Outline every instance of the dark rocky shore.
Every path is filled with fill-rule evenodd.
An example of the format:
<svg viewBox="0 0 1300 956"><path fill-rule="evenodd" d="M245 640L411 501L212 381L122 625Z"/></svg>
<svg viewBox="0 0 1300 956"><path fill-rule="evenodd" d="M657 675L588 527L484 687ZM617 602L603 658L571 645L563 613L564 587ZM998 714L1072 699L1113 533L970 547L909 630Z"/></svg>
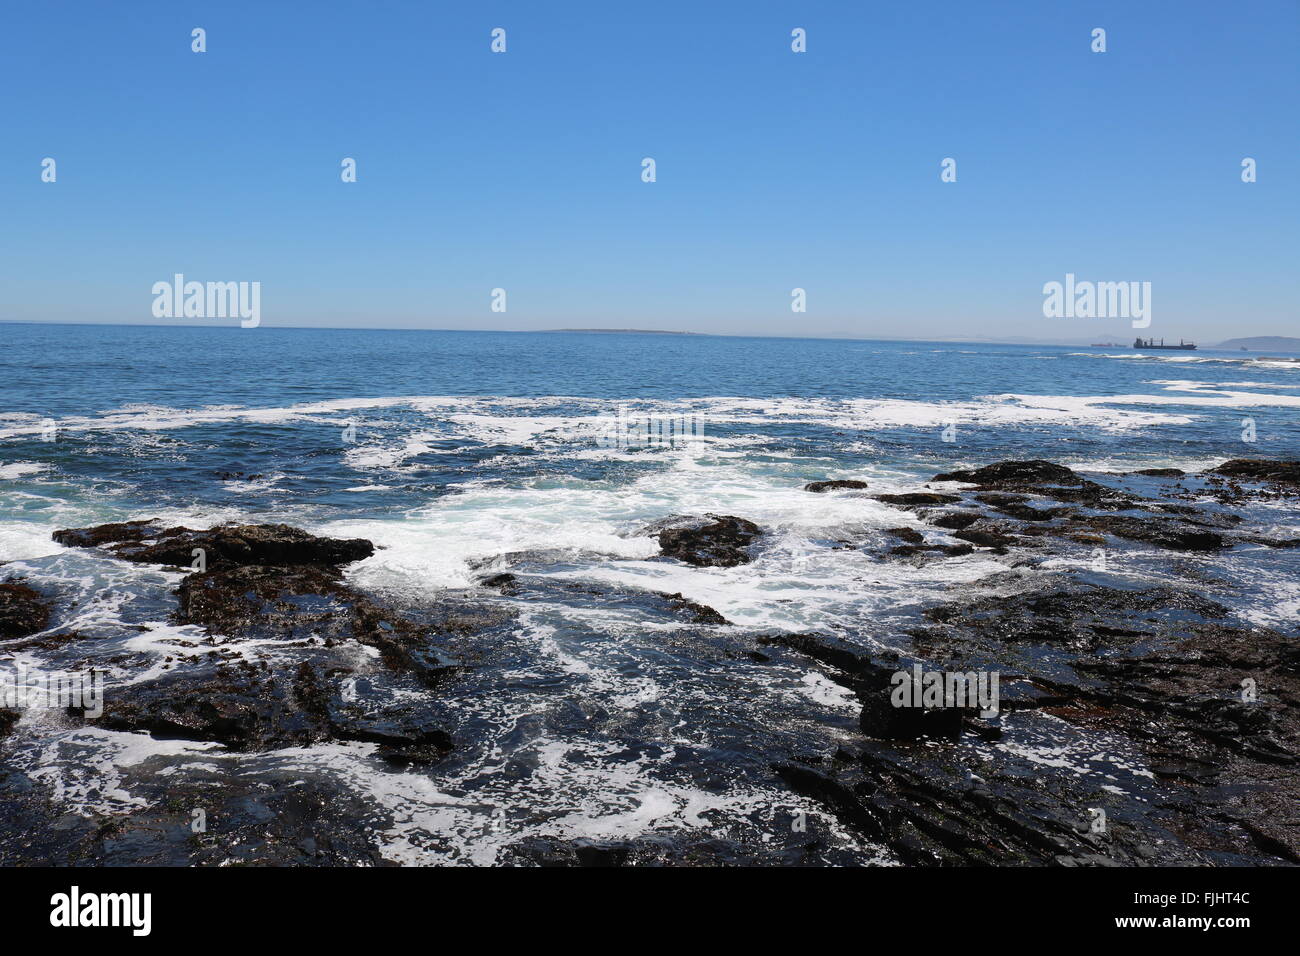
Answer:
<svg viewBox="0 0 1300 956"><path fill-rule="evenodd" d="M855 695L861 705L857 735L831 752L770 752L770 773L788 789L818 801L845 826L910 865L1284 865L1300 863L1300 630L1276 631L1233 618L1215 581L1180 569L1179 558L1249 548L1297 550L1300 540L1271 535L1252 512L1257 504L1300 496L1300 463L1238 460L1195 476L1169 469L1089 477L1049 461L1014 461L940 474L913 492L877 495L860 480L815 481L806 491L872 498L920 522L840 545L888 562L932 563L983 551L1006 567L951 602L926 607L891 654L874 654L852 634L744 633L715 610L676 594L642 595L660 613L706 630L709 660L803 661ZM371 741L384 761L431 772L461 744L440 694L468 667L491 666L458 654L459 638L500 625L512 613L491 597L528 600L530 586L509 570L483 574L479 599L434 600L418 609L397 607L348 583L342 569L375 551L366 540L322 538L285 525L230 525L202 531L133 521L57 532L65 546L98 549L114 559L190 571L175 589L175 622L204 629L212 648L109 695L97 726L255 753L341 741ZM98 820L68 819L31 779L0 764L0 815L8 819L0 863L153 862L382 863L356 822L362 812L346 789L280 788L226 781L219 793L223 831L195 840L166 800L131 814ZM712 841L531 841L513 846L502 863L597 865L803 862L798 856L775 859ZM638 532L657 539L663 559L701 567L740 567L764 548L765 529L741 516L671 515ZM1000 674L1000 713L988 717L968 707L897 708L890 703L891 676L918 663L928 670ZM49 630L58 608L18 578L0 582L0 656L33 646L75 647L79 634ZM1084 732L1101 733L1136 770L1125 788L1065 768L1068 743ZM1104 577L1105 563L1134 548L1153 549L1169 563L1165 583L1133 588ZM355 676L419 690L382 709L357 705L341 685ZM294 653L256 659L223 646L225 637L271 642ZM21 732L16 711L0 711L0 736ZM1058 761L1027 757L1061 745ZM595 601L623 599L596 586Z"/></svg>
<svg viewBox="0 0 1300 956"><path fill-rule="evenodd" d="M1227 611L1192 580L1186 586L1119 589L1089 582L1084 575L1043 575L1025 572L1070 543L1107 548L1121 538L1176 552L1229 549L1237 546L1298 547L1298 540L1277 540L1252 532L1242 515L1169 502L1194 496L1175 469L1138 474L1171 481L1154 498L1085 478L1051 462L1029 460L934 476L934 482L960 482L974 486L958 493L876 496L911 510L952 537L999 554L1019 555L1006 574L982 581L988 597L926 608L927 625L911 632L916 658L958 673L996 667L1003 679L1002 719L987 722L960 712L932 712L933 720L903 719L887 700L887 679L898 663L872 661L819 634L774 640L823 662L864 700L861 731L872 742L826 755L808 755L778 764L777 770L792 786L825 802L840 818L889 845L906 864L995 864L1300 863L1300 710L1300 648L1296 634L1223 624ZM1165 793L1149 803L1116 800L1104 832L1091 832L1092 796L1046 786L1003 752L989 749L978 762L945 756L943 739L1002 737L1001 723L1023 710L1042 710L1069 727L1098 728L1120 736L1144 759ZM1232 461L1201 477L1210 496L1227 505L1300 492L1296 463ZM943 557L966 551L961 546L913 543L890 552L906 559ZM1257 699L1243 700L1243 680L1258 688Z"/></svg>

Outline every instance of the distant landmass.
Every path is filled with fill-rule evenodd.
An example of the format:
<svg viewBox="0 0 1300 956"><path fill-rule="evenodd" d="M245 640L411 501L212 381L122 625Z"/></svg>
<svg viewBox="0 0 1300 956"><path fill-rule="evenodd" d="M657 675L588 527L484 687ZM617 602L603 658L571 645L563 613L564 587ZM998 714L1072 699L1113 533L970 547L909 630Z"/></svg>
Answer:
<svg viewBox="0 0 1300 956"><path fill-rule="evenodd" d="M1229 339L1220 343L1217 347L1221 349L1300 351L1300 338L1281 336L1255 336Z"/></svg>
<svg viewBox="0 0 1300 956"><path fill-rule="evenodd" d="M627 329L591 328L564 328L560 329L544 330L550 332L582 333L619 334L643 334L666 335L694 335L701 334L687 331Z"/></svg>

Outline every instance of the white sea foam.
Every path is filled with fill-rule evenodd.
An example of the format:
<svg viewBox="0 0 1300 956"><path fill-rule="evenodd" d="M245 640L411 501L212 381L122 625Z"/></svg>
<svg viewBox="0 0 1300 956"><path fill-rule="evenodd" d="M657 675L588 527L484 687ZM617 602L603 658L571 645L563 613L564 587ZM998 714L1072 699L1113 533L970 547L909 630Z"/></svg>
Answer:
<svg viewBox="0 0 1300 956"><path fill-rule="evenodd" d="M58 729L65 719L49 709L32 709L24 712L21 728L30 733L32 723L41 722L50 725L44 734L27 736L28 745L15 747L9 758L32 779L49 786L52 798L68 812L88 816L125 813L148 805L148 801L130 791L125 779L129 771L152 758L174 758L197 757L222 749L219 744L155 739L146 734L109 731L92 726Z"/></svg>
<svg viewBox="0 0 1300 956"><path fill-rule="evenodd" d="M738 464L714 464L704 476L684 463L681 468L642 477L623 485L569 479L538 478L521 486L484 483L407 512L401 520L347 520L323 523L312 530L336 536L369 538L380 547L374 556L351 567L349 577L356 585L417 600L433 588L464 588L497 569L482 562L514 552L569 552L577 568L547 573L558 580L587 580L613 587L679 593L707 605L739 624L787 629L854 622L916 600L928 588L934 593L1005 569L1001 563L979 554L916 568L906 564L883 563L858 550L833 550L836 540L862 540L883 528L924 526L910 513L863 496L808 494L801 483L779 475L760 475ZM653 559L660 553L657 540L634 532L666 514L741 514L767 530L754 563L733 568L697 568ZM912 486L903 477L859 471L882 493Z"/></svg>
<svg viewBox="0 0 1300 956"><path fill-rule="evenodd" d="M130 406L98 416L69 416L55 422L62 433L139 431L153 432L236 422L255 424L327 423L341 428L356 421L344 413L405 407L428 415L439 427L411 434L398 445L364 441L365 425L357 426L362 441L345 452L356 467L391 467L408 458L437 451L429 442L450 438L504 446L588 443L598 428L626 402L556 397L521 399L402 396L397 397L328 401L267 408L213 407L186 410L153 406ZM950 421L996 425L1025 424L1070 424L1117 431L1159 423L1183 423L1187 418L1160 413L1093 408L1101 399L1081 400L1068 396L1002 395L966 401L925 401L898 399L828 399L713 397L687 400L638 402L636 409L664 415L699 414L705 422L705 440L711 440L710 427L725 425L813 424L862 431L884 429L940 426ZM0 427L0 440L41 434L43 420L15 419L6 427ZM502 410L550 409L561 402L581 406L585 411L573 414L501 414Z"/></svg>
<svg viewBox="0 0 1300 956"><path fill-rule="evenodd" d="M49 464L19 461L0 465L0 480L11 480L28 477L46 472L51 469Z"/></svg>
<svg viewBox="0 0 1300 956"><path fill-rule="evenodd" d="M56 523L44 523L4 521L0 523L0 561L11 562L37 558L58 553L64 548L52 540L51 535L60 526Z"/></svg>
<svg viewBox="0 0 1300 956"><path fill-rule="evenodd" d="M1184 365L1225 364L1271 371L1283 370L1287 371L1300 370L1300 363L1267 356L1233 356L1183 353L1183 352L1156 354L1135 351L1118 353L1090 352L1066 353L1071 357L1128 361L1143 361Z"/></svg>

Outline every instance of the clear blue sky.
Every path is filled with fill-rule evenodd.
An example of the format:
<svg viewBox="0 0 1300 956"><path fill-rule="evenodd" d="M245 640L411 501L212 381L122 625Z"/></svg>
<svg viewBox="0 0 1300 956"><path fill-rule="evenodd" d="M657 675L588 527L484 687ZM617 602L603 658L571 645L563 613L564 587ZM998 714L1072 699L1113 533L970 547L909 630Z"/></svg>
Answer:
<svg viewBox="0 0 1300 956"><path fill-rule="evenodd" d="M1044 319L1041 286L1072 271L1082 279L1152 281L1154 335L1300 334L1300 5L1295 0L1160 2L587 2L95 2L7 3L0 28L0 77L5 91L0 156L3 231L0 320L152 322L150 286L181 271L189 280L261 281L263 324L488 329L629 326L746 334L1131 338L1128 320ZM489 312L490 289L508 289L509 312ZM808 313L790 313L790 289L807 288ZM489 52L491 28L508 30L508 53ZM341 158L357 159L359 183L340 182ZM807 28L808 53L790 52L791 28ZM942 158L958 160L958 183L939 182ZM1239 181L1244 156L1258 160L1258 183ZM190 30L207 29L208 53L190 52ZM40 161L56 158L58 183L40 182ZM1092 28L1107 29L1107 53L1090 52ZM642 157L656 158L658 182L641 182Z"/></svg>

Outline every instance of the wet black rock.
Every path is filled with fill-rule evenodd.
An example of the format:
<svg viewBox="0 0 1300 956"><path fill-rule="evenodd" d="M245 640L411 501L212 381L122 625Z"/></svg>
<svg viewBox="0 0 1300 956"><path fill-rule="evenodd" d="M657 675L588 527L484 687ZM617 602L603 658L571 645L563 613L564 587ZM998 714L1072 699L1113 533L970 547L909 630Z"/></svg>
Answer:
<svg viewBox="0 0 1300 956"><path fill-rule="evenodd" d="M433 631L440 635L466 636L479 633L513 620L514 616L510 611L498 605L458 600L437 600L431 603L426 601L407 610L417 614L419 626L416 631Z"/></svg>
<svg viewBox="0 0 1300 956"><path fill-rule="evenodd" d="M1032 460L1002 462L976 469L950 472L934 476L936 481L958 481L975 484L981 492L1003 492L996 506L1007 514L1029 506L1025 503L1029 494L1101 510L1121 510L1142 506L1142 499L1132 493L1081 477L1069 468L1047 461ZM1068 511L1051 509L1041 512L1023 511L1028 520L1047 520L1064 515Z"/></svg>
<svg viewBox="0 0 1300 956"><path fill-rule="evenodd" d="M859 717L860 730L868 736L882 739L913 740L923 737L956 737L979 712L964 706L895 706L894 692L902 673L911 676L897 657L882 656L874 658L853 645L833 636L814 634L779 634L760 637L759 644L788 648L832 668L831 678L854 691L863 705Z"/></svg>
<svg viewBox="0 0 1300 956"><path fill-rule="evenodd" d="M1087 518L1079 522L1083 527L1129 540L1138 541L1171 550L1186 551L1216 551L1231 546L1231 542L1216 532L1178 522L1123 516L1107 515Z"/></svg>
<svg viewBox="0 0 1300 956"><path fill-rule="evenodd" d="M762 661L785 677L814 668L854 693L861 704L856 729L849 714L811 708L808 721L826 720L825 735L809 738L754 725L754 739L774 741L755 755L793 790L810 797L903 863L1067 865L1300 863L1300 727L1300 658L1293 635L1240 625L1212 596L1228 586L1204 562L1165 555L1161 580L1185 579L1186 587L1104 587L1079 581L1135 581L1145 555L1131 565L1045 573L1016 567L970 584L953 584L947 603L927 609L908 605L854 635L738 635L739 629L672 627L674 654L711 652L739 682ZM451 665L437 645L493 620L472 608L399 614L349 586L335 564L218 564L182 584L179 619L208 629L212 653L192 657L177 671L106 694L104 725L257 751L337 740L370 742L381 764L436 763L474 723L461 726L429 685ZM83 860L156 863L251 862L319 863L382 862L367 838L386 811L352 800L345 781L302 797L297 774L252 793L235 776L211 787L219 827L237 821L211 845L175 839L154 806L99 829L71 820L53 841L55 817L35 818L16 774L0 771L0 818L13 821L0 842L0 860L69 862L66 845L84 848ZM1263 535L1186 493L1181 504L1145 499L1126 489L1155 487L1155 481L1110 487L1032 461L977 469L974 491L910 500L935 527L972 532L999 550L1035 547L1080 568L1081 544L1134 551L1128 541L1197 550ZM507 848L497 862L545 865L677 865L806 861L797 847L673 835L620 840L525 839ZM897 708L889 698L893 676L916 660L928 669L1002 672L1001 715L986 721L963 708ZM658 537L665 553L704 567L745 562L762 529L740 518L712 515L669 519L643 532ZM530 597L562 586L599 607L617 606L705 625L726 623L717 611L678 595L549 581L544 573L496 574L481 584ZM169 532L132 524L85 529L87 545L153 547ZM914 529L890 530L917 559L945 553ZM406 695L352 693L367 681L399 683ZM1106 832L1090 832L1087 813L1096 806L1108 811ZM810 739L840 742L833 754L807 755ZM977 510L929 512L924 506L959 501ZM1237 479L1225 475L1205 484L1231 490ZM378 661L354 644L378 648Z"/></svg>
<svg viewBox="0 0 1300 956"><path fill-rule="evenodd" d="M1144 507L1144 500L1138 496L1123 490L1107 486L1091 480L1083 479L1076 485L1052 485L1016 486L1029 490L1044 497L1097 510L1125 510Z"/></svg>
<svg viewBox="0 0 1300 956"><path fill-rule="evenodd" d="M974 496L975 500L991 506L999 513L1022 521L1041 522L1050 521L1073 513L1073 509L1062 507L1036 508L1027 503L1026 495L986 492Z"/></svg>
<svg viewBox="0 0 1300 956"><path fill-rule="evenodd" d="M698 567L729 567L748 563L753 559L747 549L763 532L755 523L735 516L709 514L702 517L692 516L675 516L656 523L643 530L642 534L652 534L657 536L663 554Z"/></svg>
<svg viewBox="0 0 1300 956"><path fill-rule="evenodd" d="M17 638L40 632L48 628L51 610L51 602L36 591L15 578L10 578L0 583L0 638Z"/></svg>
<svg viewBox="0 0 1300 956"><path fill-rule="evenodd" d="M481 586L496 589L508 596L518 593L518 581L517 576L511 573L506 572L496 574L483 579L478 582Z"/></svg>
<svg viewBox="0 0 1300 956"><path fill-rule="evenodd" d="M930 607L924 612L926 619L960 630L963 639L999 644L1020 643L1058 644L1091 647L1106 645L1116 640L1153 634L1160 620L1190 614L1213 620L1227 615L1226 607L1192 591L1163 587L1129 590L1093 585L1062 584L1055 587L1026 591L1018 594L996 595Z"/></svg>
<svg viewBox="0 0 1300 956"><path fill-rule="evenodd" d="M983 487L993 487L1001 485L1078 484L1083 480L1067 467L1046 460L1028 460L1024 461L1006 461L971 470L959 470L934 476L933 481L954 481L977 484Z"/></svg>
<svg viewBox="0 0 1300 956"><path fill-rule="evenodd" d="M999 507L1025 502L1028 498L1026 494L999 492L980 492L972 496L973 500L981 503Z"/></svg>
<svg viewBox="0 0 1300 956"><path fill-rule="evenodd" d="M422 726L419 720L404 722L387 720L382 722L371 721L335 722L331 724L331 735L339 739L371 742L379 744L375 754L389 764L401 767L431 765L442 760L455 749L450 734L441 728Z"/></svg>
<svg viewBox="0 0 1300 956"><path fill-rule="evenodd" d="M452 740L426 708L418 712L409 706L388 707L380 714L366 714L344 701L338 681L350 671L346 668L323 668L303 659L295 670L262 666L241 658L227 660L215 654L180 671L139 684L127 685L106 696L103 715L90 721L107 729L147 733L156 738L217 742L234 751L255 752L315 744L330 739L378 743L377 755L388 762L402 764L435 762L452 750Z"/></svg>
<svg viewBox="0 0 1300 956"><path fill-rule="evenodd" d="M1247 459L1233 459L1209 470L1210 474L1236 479L1285 485L1300 488L1300 461Z"/></svg>
<svg viewBox="0 0 1300 956"><path fill-rule="evenodd" d="M1081 478L1066 468L1047 462L1006 462L967 472L953 472L937 478L975 482L982 490L972 496L972 501L1024 524L1018 527L997 527L971 510L945 512L930 520L937 526L956 530L956 536L983 547L1004 548L1031 545L1031 540L1056 535L1082 543L1104 544L1106 535L1177 551L1215 551L1232 547L1237 539L1224 533L1241 524L1241 516L1223 512L1209 512L1192 505L1144 499L1122 489ZM1044 507L1029 503L1032 495L1096 511L1126 511L1130 514L1095 514L1063 505Z"/></svg>
<svg viewBox="0 0 1300 956"><path fill-rule="evenodd" d="M87 866L373 866L392 865L381 856L370 826L358 825L358 821L377 823L374 807L350 787L288 769L266 769L255 775L227 774L190 780L182 776L164 776L132 790L149 804L132 809L132 813L93 817L69 813L57 803L38 798L33 780L20 772L0 773L0 817L9 823L6 839L0 842L0 865ZM194 809L204 809L207 831L197 834L191 829Z"/></svg>
<svg viewBox="0 0 1300 956"><path fill-rule="evenodd" d="M890 494L873 495L873 499L889 504L904 506L933 505L939 505L955 503L962 499L959 495L930 492L916 492L912 493Z"/></svg>
<svg viewBox="0 0 1300 956"><path fill-rule="evenodd" d="M896 660L878 662L860 648L840 638L823 634L775 634L761 636L757 639L761 645L785 647L836 669L840 682L852 688L868 692L887 689L891 677L898 668Z"/></svg>
<svg viewBox="0 0 1300 956"><path fill-rule="evenodd" d="M54 532L53 540L70 547L106 547L115 557L132 562L193 566L195 549L202 549L208 570L236 565L257 565L334 567L366 558L374 553L374 546L365 539L337 539L318 536L284 524L224 525L201 531L180 527L164 528L155 521L134 521L79 529L66 529Z"/></svg>
<svg viewBox="0 0 1300 956"><path fill-rule="evenodd" d="M955 738L961 733L966 715L963 709L955 707L896 706L887 688L865 696L859 720L860 730L869 737L893 740L913 740L929 737Z"/></svg>
<svg viewBox="0 0 1300 956"><path fill-rule="evenodd" d="M1239 540L1244 543L1248 543L1261 544L1268 547L1277 548L1295 548L1300 547L1300 538L1282 539L1276 539L1259 536L1248 535L1240 538Z"/></svg>
<svg viewBox="0 0 1300 956"><path fill-rule="evenodd" d="M455 670L455 664L433 642L434 635L404 617L381 607L348 584L334 571L303 566L293 567L241 566L186 576L178 588L178 621L203 627L211 634L250 638L272 638L286 642L320 639L326 643L354 640L379 650L383 662L393 670L413 672L431 686Z"/></svg>
<svg viewBox="0 0 1300 956"><path fill-rule="evenodd" d="M1183 470L1175 468L1154 468L1150 469L1142 469L1132 473L1140 476L1169 478L1174 477L1182 477L1186 474Z"/></svg>
<svg viewBox="0 0 1300 956"><path fill-rule="evenodd" d="M816 493L821 493L831 490L858 490L865 489L869 486L865 481L855 480L823 480L809 483L805 485L804 490Z"/></svg>
<svg viewBox="0 0 1300 956"><path fill-rule="evenodd" d="M1234 627L1221 621L1228 609L1192 591L1163 587L1130 590L1082 585L1066 580L1054 587L953 602L925 612L940 627L914 635L917 647L943 662L943 670L1000 669L993 662L1009 653L1033 674L1004 675L997 728L1006 740L1005 714L1040 712L1048 722L1013 722L1013 734L1037 733L1064 723L1068 729L1047 739L1070 743L1077 735L1098 734L1111 742L1106 747L1173 786L1135 800L1110 793L1102 782L1066 763L1057 770L1023 758L1024 736L1011 748L971 748L969 740L987 736L970 716L953 710L920 713L892 707L878 692L880 666L854 647L823 651L825 641L799 637L788 644L836 661L836 666L876 677L852 684L864 703L860 720L864 741L842 744L831 760L788 759L774 768L791 788L826 805L841 821L886 846L901 863L916 865L1187 865L1300 862L1300 779L1294 772L1300 756L1300 657L1293 638L1268 629ZM1090 828L1091 807L1107 811L1107 826L1096 833ZM1025 640L1042 646L1025 653L1012 650Z"/></svg>
<svg viewBox="0 0 1300 956"><path fill-rule="evenodd" d="M146 537L154 537L163 531L162 525L155 519L142 519L118 523L110 523L79 529L64 529L55 531L52 537L56 542L68 547L92 547L121 542L137 542Z"/></svg>
<svg viewBox="0 0 1300 956"><path fill-rule="evenodd" d="M215 662L198 673L190 672L166 675L143 684L124 687L107 696L103 715L93 723L111 730L144 732L160 739L182 739L219 742L234 750L261 750L310 744L329 737L327 723L304 688L245 662L231 664Z"/></svg>
<svg viewBox="0 0 1300 956"><path fill-rule="evenodd" d="M665 598L672 609L686 616L694 623L710 625L726 625L731 624L722 614L710 607L687 599L681 593L665 594L660 595Z"/></svg>
<svg viewBox="0 0 1300 956"><path fill-rule="evenodd" d="M997 549L1004 549L1017 543L1018 539L1009 535L972 528L953 532L953 537L966 541L976 546Z"/></svg>
<svg viewBox="0 0 1300 956"><path fill-rule="evenodd" d="M792 789L823 802L842 822L885 844L898 860L912 864L1199 865L1300 863L1300 706L1300 656L1292 636L1230 624L1228 608L1213 597L1226 583L1196 565L1178 566L1190 586L1108 587L1092 582L1109 575L1104 565L1041 576L1016 564L954 600L920 611L931 624L911 631L905 653L941 672L999 671L1003 678L997 717L951 708L896 708L882 685L883 662L856 645L808 635L762 639L817 659L861 700L858 743L846 743L830 758L791 757L774 768ZM1244 541L1288 547L1246 524L1241 516L1205 504L1199 488L1156 500L1135 493L1120 475L1104 485L1049 462L1013 462L938 477L977 485L961 497L984 510L921 512L923 518L1000 552L1029 547L1079 560L1078 543L1122 553L1138 543L1175 551L1214 552ZM1031 756L1042 745L1062 754L1091 736L1106 743L1097 749L1118 766L1141 768L1118 792L1068 758L1054 769ZM1246 500L1235 479L1284 483L1288 471L1273 464L1234 466L1209 489L1220 502ZM1106 809L1106 830L1090 830L1091 807ZM921 557L929 548L913 543L893 550ZM974 748L971 743L996 739L1004 746ZM1183 478L1163 471L1145 478Z"/></svg>
<svg viewBox="0 0 1300 956"><path fill-rule="evenodd" d="M1220 846L1227 843L1232 851L1300 863L1300 717L1300 654L1293 637L1269 629L1208 622L1190 624L1176 646L1076 662L1075 668L1086 680L1054 684L1055 690L1070 701L1052 713L1072 723L1123 733L1141 746L1156 776L1178 784L1183 795L1171 804L1187 817L1179 832L1194 845Z"/></svg>
<svg viewBox="0 0 1300 956"><path fill-rule="evenodd" d="M903 558L947 557L959 557L974 553L975 547L970 544L952 545L938 544L924 545L908 544L892 548L887 554L892 557Z"/></svg>
<svg viewBox="0 0 1300 956"><path fill-rule="evenodd" d="M933 525L940 528L960 530L968 527L981 519L981 515L977 512L953 511L943 513L931 519Z"/></svg>
<svg viewBox="0 0 1300 956"><path fill-rule="evenodd" d="M1108 836L1089 833L1053 794L1036 789L1028 782L993 788L966 770L912 744L898 749L849 749L843 758L825 767L806 766L790 760L773 768L793 789L826 805L836 816L871 839L884 843L903 864L913 866L1078 865L1135 865L1145 861L1140 841L1115 827ZM1189 853L1180 862L1196 861Z"/></svg>
<svg viewBox="0 0 1300 956"><path fill-rule="evenodd" d="M650 835L631 840L599 840L584 838L569 840L545 837L529 837L505 849L501 863L508 865L599 868L616 867L703 866L733 866L753 864L754 850L741 845L719 839L684 842L678 839ZM805 862L803 856L795 850L789 863Z"/></svg>
<svg viewBox="0 0 1300 956"><path fill-rule="evenodd" d="M920 612L930 625L906 632L912 643L903 652L942 672L999 671L1004 679L996 717L953 707L895 707L883 680L890 666L858 645L812 634L760 639L813 658L861 700L858 744L845 743L831 759L797 756L774 768L792 789L819 800L845 823L887 846L900 861L913 864L1119 865L1300 862L1300 787L1294 772L1300 756L1300 655L1291 636L1228 624L1228 609L1213 596L1224 583L1193 565L1182 569L1189 587L1107 587L1092 582L1109 575L1105 564L1043 576L1009 560L1011 570L982 580L975 592ZM1106 485L1049 462L1012 462L938 477L976 484L974 491L948 497L982 510L926 511L927 492L895 497L891 503L919 506L921 517L967 541L1003 553L1030 547L1079 560L1078 543L1120 553L1142 543L1173 551L1212 553L1242 542L1291 547L1246 524L1242 516L1205 504L1200 488L1154 499L1135 492L1143 483L1112 475ZM1158 783L1129 780L1122 796L1067 761L1052 771L1030 755L1040 746L1063 747L1095 735L1117 762L1155 772ZM1235 479L1283 483L1288 472L1273 464L1236 466L1208 486L1221 503L1247 499ZM911 540L889 556L924 558L936 547ZM1087 817L1093 807L1106 808L1108 828L1094 834ZM997 740L1005 746L972 748L972 742ZM1145 478L1184 477L1162 470Z"/></svg>

